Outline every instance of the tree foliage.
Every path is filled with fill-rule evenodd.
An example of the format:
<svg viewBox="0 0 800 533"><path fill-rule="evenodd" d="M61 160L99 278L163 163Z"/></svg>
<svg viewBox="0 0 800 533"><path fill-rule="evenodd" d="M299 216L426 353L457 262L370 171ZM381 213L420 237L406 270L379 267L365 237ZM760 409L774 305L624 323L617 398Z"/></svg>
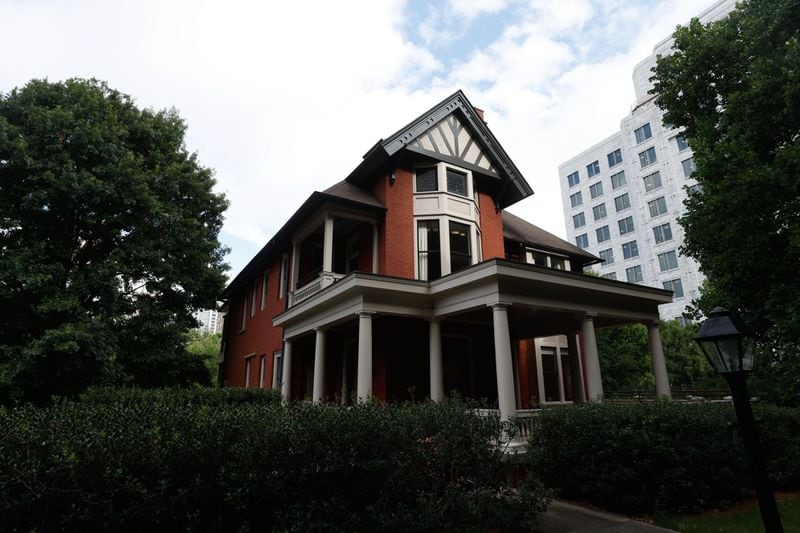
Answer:
<svg viewBox="0 0 800 533"><path fill-rule="evenodd" d="M695 176L703 190L687 199L687 212L680 220L686 235L683 252L698 260L707 279L698 307L705 313L718 304L739 310L754 330L760 342L764 368L771 372L772 389L782 393L783 401L800 401L800 286L796 280L800 258L800 67L800 0L745 0L724 20L704 25L695 19L687 26L676 29L674 54L659 58L653 77L658 106L666 111L664 121L684 129L698 166Z"/></svg>
<svg viewBox="0 0 800 533"><path fill-rule="evenodd" d="M156 111L138 109L131 98L95 80L75 79L57 83L37 79L0 97L0 343L0 400L17 399L41 400L53 394L70 394L96 383L128 383L151 386L209 380L203 365L184 351L184 331L195 324L190 309L212 306L224 283L224 250L217 241L227 200L211 190L215 183L211 169L203 168L184 146L185 124L174 110Z"/></svg>
<svg viewBox="0 0 800 533"><path fill-rule="evenodd" d="M186 348L187 352L202 360L210 374L212 383L216 383L217 379L222 334L194 329L187 331L186 340Z"/></svg>

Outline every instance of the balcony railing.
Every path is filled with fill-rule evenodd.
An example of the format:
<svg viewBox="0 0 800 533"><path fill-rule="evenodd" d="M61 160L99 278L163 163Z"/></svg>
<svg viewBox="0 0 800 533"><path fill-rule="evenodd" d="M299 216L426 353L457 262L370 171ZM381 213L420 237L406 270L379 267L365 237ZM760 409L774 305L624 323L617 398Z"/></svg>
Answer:
<svg viewBox="0 0 800 533"><path fill-rule="evenodd" d="M320 292L340 279L344 278L344 274L323 272L315 279L303 286L296 289L290 293L290 307L295 305L303 301Z"/></svg>

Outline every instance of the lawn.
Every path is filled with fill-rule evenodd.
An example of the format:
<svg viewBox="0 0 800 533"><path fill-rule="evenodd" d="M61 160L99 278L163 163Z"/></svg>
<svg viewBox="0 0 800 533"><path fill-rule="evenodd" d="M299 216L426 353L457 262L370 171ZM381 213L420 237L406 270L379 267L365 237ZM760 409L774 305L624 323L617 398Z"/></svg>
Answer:
<svg viewBox="0 0 800 533"><path fill-rule="evenodd" d="M757 503L753 501L728 510L715 511L699 515L677 517L662 515L657 515L655 519L656 525L687 533L760 533L764 531ZM785 532L800 531L800 493L792 493L788 494L779 494L776 498Z"/></svg>

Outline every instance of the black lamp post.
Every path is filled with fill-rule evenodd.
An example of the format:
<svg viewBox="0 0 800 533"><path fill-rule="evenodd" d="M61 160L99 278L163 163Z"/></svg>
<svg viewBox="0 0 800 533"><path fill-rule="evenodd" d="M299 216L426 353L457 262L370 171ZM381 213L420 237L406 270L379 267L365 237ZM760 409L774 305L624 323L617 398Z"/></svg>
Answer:
<svg viewBox="0 0 800 533"><path fill-rule="evenodd" d="M725 378L730 387L742 437L753 477L757 497L766 533L783 533L782 524L759 445L757 430L754 420L746 385L747 374L753 369L754 344L749 332L741 319L736 313L717 307L710 313L709 317L702 325L695 339L714 369Z"/></svg>

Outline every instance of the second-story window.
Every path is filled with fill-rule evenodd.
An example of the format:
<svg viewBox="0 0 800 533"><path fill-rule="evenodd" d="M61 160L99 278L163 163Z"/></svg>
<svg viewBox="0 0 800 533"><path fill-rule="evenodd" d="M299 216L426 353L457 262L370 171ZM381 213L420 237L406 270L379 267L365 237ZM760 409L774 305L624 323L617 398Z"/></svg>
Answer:
<svg viewBox="0 0 800 533"><path fill-rule="evenodd" d="M416 176L416 188L417 192L434 192L438 190L438 182L437 169L433 167L429 168L417 169Z"/></svg>
<svg viewBox="0 0 800 533"><path fill-rule="evenodd" d="M447 191L456 194L463 196L468 196L467 185L467 178L466 174L448 168L446 172L447 186Z"/></svg>
<svg viewBox="0 0 800 533"><path fill-rule="evenodd" d="M449 226L450 261L451 265L451 272L455 272L471 265L470 229L468 225L451 221L450 220Z"/></svg>
<svg viewBox="0 0 800 533"><path fill-rule="evenodd" d="M588 177L590 178L600 173L600 170L599 161L595 161L586 166Z"/></svg>
<svg viewBox="0 0 800 533"><path fill-rule="evenodd" d="M421 220L418 223L418 278L431 281L441 277L441 259L439 227L439 220Z"/></svg>

